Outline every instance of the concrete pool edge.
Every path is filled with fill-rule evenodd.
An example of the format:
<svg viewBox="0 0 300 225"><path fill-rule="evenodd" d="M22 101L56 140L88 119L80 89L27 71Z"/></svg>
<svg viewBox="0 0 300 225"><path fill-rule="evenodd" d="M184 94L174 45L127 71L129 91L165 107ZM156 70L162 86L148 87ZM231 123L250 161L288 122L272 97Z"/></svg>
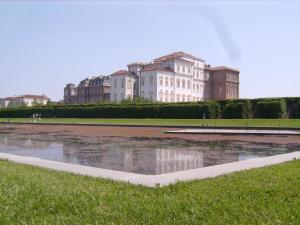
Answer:
<svg viewBox="0 0 300 225"><path fill-rule="evenodd" d="M286 130L275 130L265 129L267 130L261 129L218 129L220 128L212 129L204 129L200 128L202 129L183 129L179 130L165 131L165 133L172 134L201 134L214 135L218 134L225 135L285 135L283 136L290 135L300 135L299 131L284 129Z"/></svg>
<svg viewBox="0 0 300 225"><path fill-rule="evenodd" d="M157 125L145 124L126 124L104 123L68 123L46 122L40 122L36 123L28 122L10 122L0 121L0 125L32 125L36 126L40 125L49 126L80 126L101 127L122 127L143 128L168 128L189 129L244 129L251 130L255 129L260 130L262 129L267 130L296 130L300 131L300 127L288 127L282 126L284 127L276 126L272 127L268 126L229 126L231 125L225 126L215 126L209 125L211 126L203 125L161 125L155 124Z"/></svg>
<svg viewBox="0 0 300 225"><path fill-rule="evenodd" d="M166 186L182 181L200 180L201 179L211 178L236 172L256 168L277 164L298 159L300 159L300 151L265 157L249 159L230 163L194 169L175 172L171 173L156 175L148 175L125 172L98 168L67 163L25 156L14 155L5 153L0 153L0 159L11 161L17 163L41 167L81 175L101 178L131 183L137 185L141 185L149 187Z"/></svg>

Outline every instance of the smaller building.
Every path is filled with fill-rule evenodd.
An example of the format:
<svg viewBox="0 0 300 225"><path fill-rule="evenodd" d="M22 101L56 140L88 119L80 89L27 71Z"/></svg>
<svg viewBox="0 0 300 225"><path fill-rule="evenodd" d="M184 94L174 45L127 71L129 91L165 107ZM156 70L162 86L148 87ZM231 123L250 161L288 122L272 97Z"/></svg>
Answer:
<svg viewBox="0 0 300 225"><path fill-rule="evenodd" d="M17 107L23 106L27 107L31 107L37 105L45 105L47 104L49 99L47 96L43 95L20 95L22 96L18 96L8 97L0 99L0 108Z"/></svg>
<svg viewBox="0 0 300 225"><path fill-rule="evenodd" d="M93 77L91 78L87 78L81 81L77 87L76 88L75 84L70 83L65 86L64 91L64 103L67 104L78 104L95 103L103 101L109 101L110 97L110 78L107 76L100 75L102 76Z"/></svg>
<svg viewBox="0 0 300 225"><path fill-rule="evenodd" d="M2 108L6 108L8 106L9 102L10 101L6 98L0 98L0 110Z"/></svg>

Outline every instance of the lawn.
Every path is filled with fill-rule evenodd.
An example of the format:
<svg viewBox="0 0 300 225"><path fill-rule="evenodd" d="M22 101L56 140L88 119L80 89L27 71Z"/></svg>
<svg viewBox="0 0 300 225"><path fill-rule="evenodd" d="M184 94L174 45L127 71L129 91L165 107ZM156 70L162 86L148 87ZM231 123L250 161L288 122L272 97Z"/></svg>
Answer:
<svg viewBox="0 0 300 225"><path fill-rule="evenodd" d="M0 224L127 224L224 224L228 225L239 224L300 224L300 160L258 169L254 169L216 178L198 181L180 183L167 187L154 189L117 182L53 171L26 165L22 165L0 160Z"/></svg>
<svg viewBox="0 0 300 225"><path fill-rule="evenodd" d="M187 126L200 126L204 125L215 126L221 126L250 127L287 127L300 128L300 119L204 119L206 120L200 119L122 119L100 118L96 119L82 118L43 118L41 123L67 123L90 124L115 124L138 125L164 125ZM9 120L12 122L31 122L30 118L14 118ZM5 118L0 118L0 122L8 120Z"/></svg>

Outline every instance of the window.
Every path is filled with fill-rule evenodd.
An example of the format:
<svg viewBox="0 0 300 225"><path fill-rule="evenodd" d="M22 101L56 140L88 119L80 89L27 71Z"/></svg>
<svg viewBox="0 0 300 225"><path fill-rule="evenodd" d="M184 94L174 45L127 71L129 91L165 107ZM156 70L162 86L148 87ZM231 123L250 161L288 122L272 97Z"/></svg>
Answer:
<svg viewBox="0 0 300 225"><path fill-rule="evenodd" d="M168 102L169 100L169 95L167 91L166 90L165 97L165 102Z"/></svg>
<svg viewBox="0 0 300 225"><path fill-rule="evenodd" d="M160 86L163 86L163 77L161 75L159 79L160 79Z"/></svg>
<svg viewBox="0 0 300 225"><path fill-rule="evenodd" d="M165 85L168 86L169 81L168 77L165 77Z"/></svg>
<svg viewBox="0 0 300 225"><path fill-rule="evenodd" d="M188 80L187 83L187 88L190 89L191 88L190 85L190 80Z"/></svg>
<svg viewBox="0 0 300 225"><path fill-rule="evenodd" d="M197 91L199 91L199 84L197 84L196 87Z"/></svg>
<svg viewBox="0 0 300 225"><path fill-rule="evenodd" d="M180 88L180 79L177 79L177 88Z"/></svg>
<svg viewBox="0 0 300 225"><path fill-rule="evenodd" d="M159 96L159 101L162 102L163 100L163 93L161 89Z"/></svg>
<svg viewBox="0 0 300 225"><path fill-rule="evenodd" d="M130 78L127 82L127 87L128 89L132 89L132 80Z"/></svg>
<svg viewBox="0 0 300 225"><path fill-rule="evenodd" d="M176 98L177 102L180 102L180 95L178 94L177 93Z"/></svg>
<svg viewBox="0 0 300 225"><path fill-rule="evenodd" d="M185 66L182 67L182 72L185 73Z"/></svg>
<svg viewBox="0 0 300 225"><path fill-rule="evenodd" d="M185 88L185 79L182 79L182 88Z"/></svg>
<svg viewBox="0 0 300 225"><path fill-rule="evenodd" d="M170 78L170 86L173 87L173 84L174 78Z"/></svg>
<svg viewBox="0 0 300 225"><path fill-rule="evenodd" d="M180 72L180 66L178 64L177 68L177 72Z"/></svg>
<svg viewBox="0 0 300 225"><path fill-rule="evenodd" d="M189 66L188 68L188 72L190 75L191 71L191 68Z"/></svg>
<svg viewBox="0 0 300 225"><path fill-rule="evenodd" d="M121 87L124 88L124 80L122 80Z"/></svg>

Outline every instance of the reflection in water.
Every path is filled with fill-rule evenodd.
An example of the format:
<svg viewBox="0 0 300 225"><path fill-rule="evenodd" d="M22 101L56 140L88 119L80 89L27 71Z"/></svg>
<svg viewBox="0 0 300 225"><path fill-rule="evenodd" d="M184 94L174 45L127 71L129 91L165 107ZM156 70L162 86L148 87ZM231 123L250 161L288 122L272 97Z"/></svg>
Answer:
<svg viewBox="0 0 300 225"><path fill-rule="evenodd" d="M25 136L9 135L0 135L0 152L4 152L12 154L31 156L51 160L60 161L114 170L124 171L145 174L160 174L209 166L243 160L251 158L267 156L290 152L294 150L285 146L273 146L264 144L258 145L257 144L233 142L207 144L190 144L177 141L163 140L128 140L121 142L117 142L107 139L102 142L93 143L73 141L65 137L63 141L54 141L42 135L37 136L32 139Z"/></svg>

